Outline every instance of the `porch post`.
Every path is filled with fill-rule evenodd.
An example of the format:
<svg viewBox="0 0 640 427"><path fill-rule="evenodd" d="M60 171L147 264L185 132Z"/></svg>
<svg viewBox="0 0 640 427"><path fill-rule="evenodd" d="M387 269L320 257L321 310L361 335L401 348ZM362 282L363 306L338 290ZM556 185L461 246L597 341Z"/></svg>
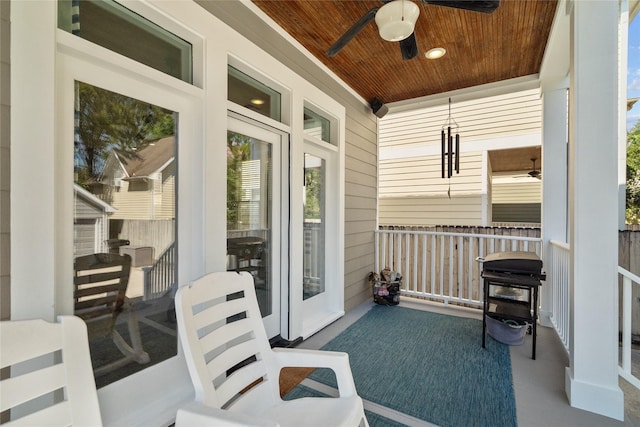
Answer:
<svg viewBox="0 0 640 427"><path fill-rule="evenodd" d="M542 131L543 129L542 162L543 179L542 184L542 222L543 254L546 263L551 259L546 255L550 253L550 239L567 243L567 119L567 93L568 81L566 78L558 88L543 90L542 96L543 110ZM551 283L547 282L548 286L541 287L541 296L540 321L543 326L552 327L550 319L552 312L552 294L549 288Z"/></svg>
<svg viewBox="0 0 640 427"><path fill-rule="evenodd" d="M571 28L569 180L569 212L571 259L570 277L571 299L571 310L570 366L566 369L565 388L571 406L620 420L624 419L624 396L618 385L617 293L618 233L617 131L618 127L618 31L619 3L615 1L573 1L571 5Z"/></svg>

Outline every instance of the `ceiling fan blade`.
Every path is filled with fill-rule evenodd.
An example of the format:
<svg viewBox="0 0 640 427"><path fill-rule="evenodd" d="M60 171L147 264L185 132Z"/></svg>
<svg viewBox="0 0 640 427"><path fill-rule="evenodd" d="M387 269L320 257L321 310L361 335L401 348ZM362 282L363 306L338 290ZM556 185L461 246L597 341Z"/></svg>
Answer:
<svg viewBox="0 0 640 427"><path fill-rule="evenodd" d="M338 53L356 36L375 18L375 15L379 8L377 7L369 10L351 27L346 31L326 52L327 57L333 57Z"/></svg>
<svg viewBox="0 0 640 427"><path fill-rule="evenodd" d="M468 10L476 12L487 13L489 14L495 11L500 5L500 0L422 0L423 3L435 5Z"/></svg>
<svg viewBox="0 0 640 427"><path fill-rule="evenodd" d="M404 39L399 42L403 60L408 60L413 58L417 56L418 52L418 48L415 33L412 33L410 36Z"/></svg>

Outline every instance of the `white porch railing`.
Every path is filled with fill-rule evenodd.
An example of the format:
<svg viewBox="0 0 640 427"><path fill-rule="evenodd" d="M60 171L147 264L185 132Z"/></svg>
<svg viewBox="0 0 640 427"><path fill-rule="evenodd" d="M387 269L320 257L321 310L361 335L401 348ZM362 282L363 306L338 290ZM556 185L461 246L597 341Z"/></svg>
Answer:
<svg viewBox="0 0 640 427"><path fill-rule="evenodd" d="M551 298L552 302L550 320L566 350L569 354L570 324L570 297L569 277L570 247L565 243L553 240L550 240L549 255L546 268L547 272L546 288L551 294Z"/></svg>
<svg viewBox="0 0 640 427"><path fill-rule="evenodd" d="M401 294L443 301L446 305L451 302L473 306L481 306L482 302L481 266L475 259L497 251L525 251L534 252L540 256L541 252L541 239L537 237L426 231L388 230L376 230L375 248L376 252L375 267L378 272L383 268L388 267L393 271L398 271L403 275Z"/></svg>
<svg viewBox="0 0 640 427"><path fill-rule="evenodd" d="M143 268L144 276L144 289L143 300L147 301L164 296L169 291L174 288L176 274L175 267L177 265L176 258L176 249L175 242L170 244L168 248L161 254L152 266Z"/></svg>
<svg viewBox="0 0 640 427"><path fill-rule="evenodd" d="M636 377L632 372L631 354L632 352L631 342L632 334L632 305L633 301L632 290L632 285L640 286L640 277L632 273L619 266L618 272L622 279L622 289L623 293L622 298L622 353L621 362L619 368L619 375L640 390L640 378Z"/></svg>

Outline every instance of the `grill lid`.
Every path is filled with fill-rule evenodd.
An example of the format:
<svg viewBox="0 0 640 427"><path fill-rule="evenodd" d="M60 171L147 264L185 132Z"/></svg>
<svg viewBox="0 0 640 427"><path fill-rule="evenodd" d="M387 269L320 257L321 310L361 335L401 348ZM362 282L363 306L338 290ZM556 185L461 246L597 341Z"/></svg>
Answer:
<svg viewBox="0 0 640 427"><path fill-rule="evenodd" d="M483 264L483 271L490 272L500 272L522 274L527 274L540 275L542 271L542 260L533 252L515 251L513 252L498 252L490 254L484 257Z"/></svg>

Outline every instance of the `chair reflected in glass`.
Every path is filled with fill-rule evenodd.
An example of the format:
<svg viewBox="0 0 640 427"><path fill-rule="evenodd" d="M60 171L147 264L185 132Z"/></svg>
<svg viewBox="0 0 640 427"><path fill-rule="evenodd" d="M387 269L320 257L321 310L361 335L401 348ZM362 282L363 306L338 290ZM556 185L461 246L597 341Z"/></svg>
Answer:
<svg viewBox="0 0 640 427"><path fill-rule="evenodd" d="M108 373L131 362L146 364L150 362L150 356L143 350L136 313L126 294L131 268L131 258L128 254L123 255L100 253L96 253L75 258L74 294L75 310L74 314L86 322L88 330L89 342L104 338L111 338L122 356L118 358L112 357L104 363L97 363L92 353L95 377ZM127 318L129 342L125 340L116 327L118 317L123 311Z"/></svg>

